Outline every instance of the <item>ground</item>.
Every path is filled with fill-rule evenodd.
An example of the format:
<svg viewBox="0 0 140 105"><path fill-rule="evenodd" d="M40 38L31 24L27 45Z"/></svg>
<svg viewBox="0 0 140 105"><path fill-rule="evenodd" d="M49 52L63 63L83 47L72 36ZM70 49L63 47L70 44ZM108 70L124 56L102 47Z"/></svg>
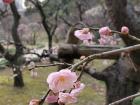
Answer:
<svg viewBox="0 0 140 105"><path fill-rule="evenodd" d="M34 78L30 76L30 71L28 71L26 67L23 71L23 74L25 83L25 87L23 88L14 88L13 85L12 72L9 67L4 70L0 70L0 104L3 105L28 105L29 101L34 98L40 99L46 92L48 88L48 86L46 82L46 79L49 73L55 71L56 69L56 67L50 67L48 68L41 68L37 69L38 75L38 76ZM89 75L85 74L84 74L82 78L82 83L83 81L86 85L86 87L84 90L80 95L78 101L78 103L72 105L104 105L105 99L105 90L104 83L100 81L98 81L90 77ZM97 61L92 65L97 65L97 67L100 71L102 67L100 66L101 62L102 61ZM139 105L137 101L136 101L134 105ZM46 105L48 104L43 104Z"/></svg>

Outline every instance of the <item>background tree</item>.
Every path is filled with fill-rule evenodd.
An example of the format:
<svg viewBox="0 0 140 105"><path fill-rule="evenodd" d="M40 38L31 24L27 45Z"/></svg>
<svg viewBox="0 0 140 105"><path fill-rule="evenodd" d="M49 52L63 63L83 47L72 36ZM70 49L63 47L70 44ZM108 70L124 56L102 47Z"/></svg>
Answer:
<svg viewBox="0 0 140 105"><path fill-rule="evenodd" d="M14 41L14 43L16 50L14 55L10 54L2 45L1 43L0 46L0 51L5 58L10 62L10 64L13 68L13 72L15 76L14 77L14 86L17 87L23 87L24 85L23 79L22 77L22 73L20 68L20 64L18 60L19 60L19 59L23 53L23 46L19 37L17 30L19 24L20 18L20 14L18 12L17 8L15 4L15 2L13 2L10 4L10 8L13 14L13 22L14 20L13 24L11 34Z"/></svg>

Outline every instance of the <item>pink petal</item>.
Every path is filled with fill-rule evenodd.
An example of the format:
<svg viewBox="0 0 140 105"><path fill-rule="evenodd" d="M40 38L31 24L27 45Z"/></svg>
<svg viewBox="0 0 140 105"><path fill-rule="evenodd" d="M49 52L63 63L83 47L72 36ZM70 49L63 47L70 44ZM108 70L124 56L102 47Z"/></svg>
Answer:
<svg viewBox="0 0 140 105"><path fill-rule="evenodd" d="M46 102L50 103L54 103L58 101L58 96L52 95L50 96L49 94L45 100Z"/></svg>

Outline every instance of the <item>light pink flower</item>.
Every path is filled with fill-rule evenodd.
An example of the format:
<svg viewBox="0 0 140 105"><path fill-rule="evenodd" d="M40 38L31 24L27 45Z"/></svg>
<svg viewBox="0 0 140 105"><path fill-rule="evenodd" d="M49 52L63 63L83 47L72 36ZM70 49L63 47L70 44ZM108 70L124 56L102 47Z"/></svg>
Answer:
<svg viewBox="0 0 140 105"><path fill-rule="evenodd" d="M59 72L54 72L49 75L47 79L47 83L49 84L49 88L55 93L62 91L67 90L72 88L74 83L77 79L77 76L75 72L72 72L68 69L62 69L64 70L60 70Z"/></svg>
<svg viewBox="0 0 140 105"><path fill-rule="evenodd" d="M58 96L56 95L57 96L53 95L48 95L45 100L45 102L50 103L54 103L58 101Z"/></svg>
<svg viewBox="0 0 140 105"><path fill-rule="evenodd" d="M116 40L112 40L110 43L110 45L117 45L117 41Z"/></svg>
<svg viewBox="0 0 140 105"><path fill-rule="evenodd" d="M106 44L106 40L102 38L101 38L98 40L100 45L105 45Z"/></svg>
<svg viewBox="0 0 140 105"><path fill-rule="evenodd" d="M83 40L83 44L86 45L90 45L90 41L87 40Z"/></svg>
<svg viewBox="0 0 140 105"><path fill-rule="evenodd" d="M100 45L117 45L117 40L112 36L108 36L102 35L102 37L98 40Z"/></svg>
<svg viewBox="0 0 140 105"><path fill-rule="evenodd" d="M39 100L37 99L32 99L29 104L30 105L39 105Z"/></svg>
<svg viewBox="0 0 140 105"><path fill-rule="evenodd" d="M59 98L58 102L61 103L69 104L74 103L78 102L77 101L77 97L70 93L64 93L60 92L59 94Z"/></svg>
<svg viewBox="0 0 140 105"><path fill-rule="evenodd" d="M124 25L121 29L121 33L124 34L128 34L129 32L129 28L125 26Z"/></svg>
<svg viewBox="0 0 140 105"><path fill-rule="evenodd" d="M85 88L85 84L79 82L75 84L75 89L72 90L71 93L72 94L75 96L78 96L81 91Z"/></svg>
<svg viewBox="0 0 140 105"><path fill-rule="evenodd" d="M84 40L92 40L93 36L89 30L89 28L84 28L81 30L76 30L74 34L78 39L83 41Z"/></svg>
<svg viewBox="0 0 140 105"><path fill-rule="evenodd" d="M103 27L99 29L99 32L100 36L105 35L111 35L111 31L109 27L105 26L107 27Z"/></svg>

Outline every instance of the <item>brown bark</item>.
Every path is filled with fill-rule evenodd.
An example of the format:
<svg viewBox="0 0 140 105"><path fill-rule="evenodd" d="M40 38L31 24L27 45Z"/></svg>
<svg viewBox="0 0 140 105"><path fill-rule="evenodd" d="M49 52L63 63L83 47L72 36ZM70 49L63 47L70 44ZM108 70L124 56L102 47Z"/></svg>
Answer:
<svg viewBox="0 0 140 105"><path fill-rule="evenodd" d="M12 35L12 39L13 38L16 49L16 51L14 55L11 55L8 51L7 52L1 44L0 47L0 51L4 56L11 64L12 66L14 65L19 67L14 69L16 70L12 73L18 75L14 77L14 86L17 87L23 87L24 85L22 74L22 72L20 70L20 66L18 61L19 57L23 54L23 46L18 34L17 29L19 24L20 18L20 16L18 12L16 7L15 2L12 2L10 5L11 10L13 14L13 18L14 20L12 28L12 33L11 31Z"/></svg>
<svg viewBox="0 0 140 105"><path fill-rule="evenodd" d="M127 26L129 28L130 32L130 34L131 34L139 38L140 38L140 23L136 17L137 17L133 9L131 8L130 7L127 2L127 0L105 0L107 7L108 12L111 19L114 25L118 31L120 31L122 26ZM133 61L138 64L140 64L140 52L139 50L134 52L133 52L131 56L132 56ZM139 43L137 42L132 40L126 37L124 37L122 36L123 41L125 42L126 46L129 46L134 45Z"/></svg>
<svg viewBox="0 0 140 105"><path fill-rule="evenodd" d="M58 50L58 57L62 59L62 58L67 59L65 58L70 59L78 59L82 56L88 56L92 54L95 54L107 51L116 50L114 49L119 49L119 47L115 46L117 47L113 46L106 46L94 45L90 46L82 45L68 44L64 44L66 45L61 45ZM115 54L117 55L111 54L113 55L109 56L111 55L104 57L98 59L118 59L120 55L121 54Z"/></svg>
<svg viewBox="0 0 140 105"><path fill-rule="evenodd" d="M106 105L107 105L110 103L115 101L133 94L137 93L140 87L140 65L139 67L140 61L140 52L138 49L137 51L133 51L130 55L133 61L133 62L137 69L137 71L135 71L129 60L126 58L128 57L122 58L116 62L116 63L104 70L100 73L92 72L86 72L89 74L93 77L97 79L101 80L100 76L103 76L102 80L105 81L106 85ZM135 36L140 38L140 30L139 25L136 18L135 17L134 11L133 11L129 9L127 4L127 0L106 0L106 4L108 9L108 12L113 23L117 30L120 31L121 27L125 25L125 26L129 27L130 31L130 34L135 35ZM123 41L125 42L126 46L131 46L139 43L130 39L122 36ZM117 105L132 105L132 100L128 100L125 102L120 103Z"/></svg>
<svg viewBox="0 0 140 105"><path fill-rule="evenodd" d="M131 78L132 76L130 74L131 72L135 72L134 69L131 64L127 57L124 57L120 59L115 63L103 71L101 72L96 72L95 70L89 69L87 69L84 71L94 78L98 79L99 80L104 81L106 85L106 105L108 105L108 104L118 100L120 99L128 96L137 93L140 87L140 81L136 80L136 81ZM124 102L123 102L116 105L132 105L132 101L131 99ZM136 72L139 73L140 76L140 72Z"/></svg>

